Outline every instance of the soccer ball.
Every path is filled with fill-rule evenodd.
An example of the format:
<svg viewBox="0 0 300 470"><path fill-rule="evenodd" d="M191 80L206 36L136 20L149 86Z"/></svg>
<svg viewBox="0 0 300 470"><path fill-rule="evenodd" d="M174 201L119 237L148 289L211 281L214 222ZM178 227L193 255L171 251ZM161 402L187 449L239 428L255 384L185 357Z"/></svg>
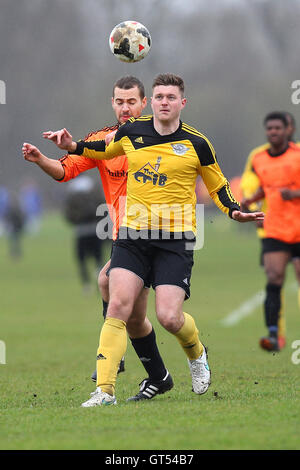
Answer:
<svg viewBox="0 0 300 470"><path fill-rule="evenodd" d="M115 57L124 62L136 62L142 60L149 52L151 45L151 37L147 28L140 23L135 21L125 21L115 26L110 35L109 40L110 48Z"/></svg>

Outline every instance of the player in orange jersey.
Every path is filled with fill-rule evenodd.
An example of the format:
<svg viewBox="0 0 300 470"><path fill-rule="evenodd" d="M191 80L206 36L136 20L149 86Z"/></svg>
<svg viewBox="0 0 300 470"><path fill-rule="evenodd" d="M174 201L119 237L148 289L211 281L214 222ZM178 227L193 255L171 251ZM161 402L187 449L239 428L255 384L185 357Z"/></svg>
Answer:
<svg viewBox="0 0 300 470"><path fill-rule="evenodd" d="M85 171L95 168L99 171L105 196L113 223L113 239L116 238L124 213L125 206L128 164L126 156L117 157L109 161L105 160L101 161L78 156L66 155L59 160L49 159L34 146L30 144L24 144L23 149L24 159L36 163L41 169L56 180L62 182L68 181ZM127 325L127 330L133 346L149 377L143 381L143 389L132 399L137 400L150 399L173 388L173 381L163 362L158 350L154 330L146 315L148 289L144 288L136 301L131 318ZM131 117L136 118L140 116L147 103L143 84L137 78L130 76L120 78L115 84L113 88L112 106L118 122L116 125L105 127L99 131L90 133L84 141L99 141L118 129L119 125L124 123ZM99 275L99 286L103 302L103 315L105 319L109 299L108 280L107 272L110 265L110 260L103 268ZM125 369L121 361L119 370ZM96 381L96 371L91 378ZM97 364L101 358L97 358Z"/></svg>
<svg viewBox="0 0 300 470"><path fill-rule="evenodd" d="M266 325L269 331L269 336L261 338L260 345L265 349L272 351L282 349L278 336L278 319L281 306L281 289L284 283L286 267L291 258L300 258L300 148L292 142L289 142L288 129L288 121L285 113L275 112L267 115L264 121L269 146L258 151L254 156L252 163L253 169L259 180L261 186L253 197L244 200L243 204L247 206L265 197L267 204L267 209L264 224L265 236L262 241L263 245L263 262L267 278L266 299L264 304ZM300 270L299 263L295 262L294 266L297 279L300 286Z"/></svg>
<svg viewBox="0 0 300 470"><path fill-rule="evenodd" d="M241 189L244 198L249 198L253 196L260 186L259 180L253 169L252 163L255 156L263 150L268 149L270 146L269 142L266 143L252 150L247 159L241 182ZM283 288L281 291L281 307L278 320L278 344L281 350L286 345L286 324L284 308L284 301ZM295 142L294 136L296 129L296 122L294 117L291 113L284 111L284 114L288 122L286 129L288 139L291 145L297 145L300 149L300 142ZM261 210L266 213L267 207L266 200L263 199L257 203L252 204L250 208L252 210ZM265 230L264 232L263 222L257 222L257 236L261 241L265 236ZM294 257L291 260L297 270L300 266L300 257ZM261 250L260 261L262 267L263 264L263 254ZM263 348L265 343L260 343ZM299 289L299 299L300 297L300 287Z"/></svg>

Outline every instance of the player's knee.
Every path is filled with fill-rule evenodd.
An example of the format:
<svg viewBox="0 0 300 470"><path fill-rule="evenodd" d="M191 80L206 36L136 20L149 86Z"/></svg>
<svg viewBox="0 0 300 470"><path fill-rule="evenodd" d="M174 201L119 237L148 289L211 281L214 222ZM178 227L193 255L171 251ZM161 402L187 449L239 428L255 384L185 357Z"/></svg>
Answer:
<svg viewBox="0 0 300 470"><path fill-rule="evenodd" d="M271 284L282 285L284 281L284 274L278 271L274 270L266 270L267 280L268 278L268 283Z"/></svg>
<svg viewBox="0 0 300 470"><path fill-rule="evenodd" d="M158 320L163 327L168 331L172 333L174 333L178 331L181 327L181 321L180 316L175 313L172 310L172 312L165 310L166 311L162 310L158 312L157 311L157 316Z"/></svg>
<svg viewBox="0 0 300 470"><path fill-rule="evenodd" d="M130 300L126 298L115 297L110 299L108 307L107 316L109 316L122 319L126 322L131 312L132 307L130 303Z"/></svg>

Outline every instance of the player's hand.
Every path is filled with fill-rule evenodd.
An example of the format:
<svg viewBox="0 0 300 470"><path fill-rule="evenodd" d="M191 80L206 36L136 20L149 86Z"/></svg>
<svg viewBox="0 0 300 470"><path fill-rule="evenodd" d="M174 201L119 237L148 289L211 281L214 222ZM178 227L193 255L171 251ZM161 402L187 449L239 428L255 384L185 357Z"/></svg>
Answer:
<svg viewBox="0 0 300 470"><path fill-rule="evenodd" d="M116 129L115 131L113 131L105 136L105 143L107 147L109 144L113 139L117 131Z"/></svg>
<svg viewBox="0 0 300 470"><path fill-rule="evenodd" d="M288 188L282 188L278 191L280 191L282 199L285 200L289 200L293 199L294 195L293 196L293 191Z"/></svg>
<svg viewBox="0 0 300 470"><path fill-rule="evenodd" d="M22 152L25 160L36 163L41 160L41 159L43 156L39 149L33 145L29 143L24 143L22 148Z"/></svg>
<svg viewBox="0 0 300 470"><path fill-rule="evenodd" d="M50 140L56 144L58 148L69 151L75 150L74 149L72 136L65 128L54 132L53 131L49 131L43 132L43 137L46 139Z"/></svg>
<svg viewBox="0 0 300 470"><path fill-rule="evenodd" d="M246 213L236 210L232 212L232 218L237 221L242 223L246 222L250 222L254 221L255 222L264 220L264 213L262 212L260 212Z"/></svg>

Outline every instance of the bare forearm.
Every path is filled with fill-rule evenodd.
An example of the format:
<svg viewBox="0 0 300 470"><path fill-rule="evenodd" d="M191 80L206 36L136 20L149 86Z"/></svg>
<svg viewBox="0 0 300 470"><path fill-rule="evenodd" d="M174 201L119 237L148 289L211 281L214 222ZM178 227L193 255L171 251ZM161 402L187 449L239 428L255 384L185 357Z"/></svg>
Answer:
<svg viewBox="0 0 300 470"><path fill-rule="evenodd" d="M287 188L281 188L280 191L281 195L283 200L291 200L300 198L300 190L294 190Z"/></svg>
<svg viewBox="0 0 300 470"><path fill-rule="evenodd" d="M59 180L63 178L64 176L64 170L62 165L61 165L60 161L53 159L51 159L42 154L38 161L35 162L43 171L53 178Z"/></svg>
<svg viewBox="0 0 300 470"><path fill-rule="evenodd" d="M265 195L264 191L262 187L260 187L252 197L247 199L247 201L249 205L262 199L266 196Z"/></svg>

